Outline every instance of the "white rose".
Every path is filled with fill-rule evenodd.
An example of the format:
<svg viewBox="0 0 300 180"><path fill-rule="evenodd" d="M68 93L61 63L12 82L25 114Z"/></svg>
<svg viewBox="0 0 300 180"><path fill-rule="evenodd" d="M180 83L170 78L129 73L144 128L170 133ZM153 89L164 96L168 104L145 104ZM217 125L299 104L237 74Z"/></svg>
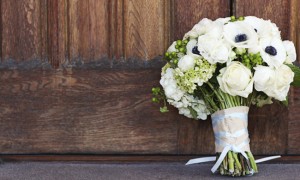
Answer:
<svg viewBox="0 0 300 180"><path fill-rule="evenodd" d="M290 64L296 60L296 50L293 42L291 41L285 40L287 41L283 41L283 44L285 48L287 55L285 62L286 63Z"/></svg>
<svg viewBox="0 0 300 180"><path fill-rule="evenodd" d="M263 66L259 65L260 66L254 67L255 71L253 79L254 79L254 86L257 91L262 91L264 92L271 87L275 82L275 72L273 68L267 66Z"/></svg>
<svg viewBox="0 0 300 180"><path fill-rule="evenodd" d="M285 65L281 65L280 67L276 69L269 67L259 66L255 68L255 73L254 77L255 89L259 91L263 91L265 93L269 96L274 98L280 101L285 101L290 87L290 83L293 82L294 74L294 73L289 67Z"/></svg>
<svg viewBox="0 0 300 180"><path fill-rule="evenodd" d="M237 96L235 95L241 96L247 98L250 93L252 93L253 87L253 80L251 71L245 66L242 63L233 61L229 66L228 66L220 70L220 74L217 78L219 84L222 91L229 94L233 96Z"/></svg>
<svg viewBox="0 0 300 180"><path fill-rule="evenodd" d="M189 32L185 34L183 39L189 39L187 38L193 39L197 38L197 37L206 33L210 29L210 25L213 21L209 19L205 18L200 21L200 22L195 25L194 26Z"/></svg>
<svg viewBox="0 0 300 180"><path fill-rule="evenodd" d="M274 38L264 38L260 40L259 44L261 48L260 53L264 62L266 62L269 66L277 68L283 64L283 63L286 59L286 51L282 41L280 40L282 39Z"/></svg>
<svg viewBox="0 0 300 180"><path fill-rule="evenodd" d="M257 33L259 38L279 38L280 40L280 32L277 26L269 20L267 21L260 18L259 18L252 16L246 16L244 22L250 25Z"/></svg>
<svg viewBox="0 0 300 180"><path fill-rule="evenodd" d="M224 63L230 60L231 50L232 52L230 45L228 44L223 40L210 35L211 34L209 34L205 35L199 36L198 41L198 50L199 50L201 55L210 63L213 64L220 63Z"/></svg>
<svg viewBox="0 0 300 180"><path fill-rule="evenodd" d="M193 68L194 68L195 65L195 61L193 57L189 55L186 55L184 56L180 59L178 63L178 67L179 67L181 71L185 72Z"/></svg>
<svg viewBox="0 0 300 180"><path fill-rule="evenodd" d="M224 25L224 37L231 45L235 47L248 48L254 47L256 46L258 42L258 38L256 33L254 29L249 25L242 21L238 21L234 22L229 22L228 24Z"/></svg>
<svg viewBox="0 0 300 180"><path fill-rule="evenodd" d="M224 24L223 25L229 22L231 18L229 17L225 17L227 18L219 18L214 21Z"/></svg>
<svg viewBox="0 0 300 180"><path fill-rule="evenodd" d="M175 40L169 48L168 48L167 52L176 52L176 47L175 49L176 43L176 42Z"/></svg>

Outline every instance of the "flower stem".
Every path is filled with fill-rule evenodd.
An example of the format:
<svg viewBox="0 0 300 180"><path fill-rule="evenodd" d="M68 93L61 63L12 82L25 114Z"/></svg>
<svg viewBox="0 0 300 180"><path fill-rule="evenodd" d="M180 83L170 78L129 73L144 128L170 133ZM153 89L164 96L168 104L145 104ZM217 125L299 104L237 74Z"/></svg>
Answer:
<svg viewBox="0 0 300 180"><path fill-rule="evenodd" d="M229 168L229 172L232 173L234 172L234 160L232 155L232 151L228 151L228 158Z"/></svg>

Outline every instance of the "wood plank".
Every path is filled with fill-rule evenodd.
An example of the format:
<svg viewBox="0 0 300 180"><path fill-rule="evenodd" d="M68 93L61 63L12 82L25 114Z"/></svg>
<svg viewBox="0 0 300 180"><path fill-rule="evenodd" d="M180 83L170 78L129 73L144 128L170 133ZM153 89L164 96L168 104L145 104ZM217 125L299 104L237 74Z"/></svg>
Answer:
<svg viewBox="0 0 300 180"><path fill-rule="evenodd" d="M129 156L123 155L1 155L0 157L4 162L29 161L35 161L39 162L48 161L46 162L52 161L56 161L54 162L60 161L69 162L67 161L87 162L110 163L128 163L159 162L176 162L185 163L190 159L202 157L208 157L206 156L196 156L164 155L133 155ZM272 163L288 163L286 164L295 163L300 163L300 156L283 156L279 159L271 160ZM264 158L264 156L255 156L255 160L256 159Z"/></svg>
<svg viewBox="0 0 300 180"><path fill-rule="evenodd" d="M123 21L124 14L123 16L124 8L123 10L124 5L124 1L115 0L111 0L107 3L109 3L110 12L109 10L108 20L110 29L109 36L109 43L110 41L109 48L110 46L109 53L109 58L113 59L114 60L119 60L123 58L124 56L124 49L125 47L123 37L124 39L124 19Z"/></svg>
<svg viewBox="0 0 300 180"><path fill-rule="evenodd" d="M281 35L283 39L288 39L290 38L289 34L290 26L289 28L290 10L290 5L291 1L277 0L249 0L245 1L241 0L236 0L235 8L236 10L236 16L244 16L251 15L259 17L265 19L269 19L278 26L281 32Z"/></svg>
<svg viewBox="0 0 300 180"><path fill-rule="evenodd" d="M188 0L190 1L182 0L173 0L174 2L174 11L173 15L174 17L174 21L173 28L172 26L174 40L181 39L182 39L185 33L189 31L192 27L202 19L205 18L215 19L223 17L226 17L230 16L230 1L226 0Z"/></svg>
<svg viewBox="0 0 300 180"><path fill-rule="evenodd" d="M157 85L161 70L117 70L67 69L54 71L30 70L32 71L6 70L0 70L0 84L6 84L0 87L0 121L0 148L2 154L55 153L74 153L123 154L177 154L177 113L161 114L156 105L151 104L151 87Z"/></svg>
<svg viewBox="0 0 300 180"><path fill-rule="evenodd" d="M46 51L45 46L45 39L40 36L45 33L45 28L40 28L46 24L41 17L45 17L45 4L38 0L25 1L13 0L2 0L1 3L1 26L2 48L1 46L2 56L2 61L15 61L17 62L33 60L45 60L43 55Z"/></svg>
<svg viewBox="0 0 300 180"><path fill-rule="evenodd" d="M291 88L290 99L289 114L288 135L288 148L287 153L290 154L300 154L300 141L299 143L300 135L300 131L299 133L300 125L300 100L299 96L300 92L300 88ZM295 44L297 53L299 57L300 49L300 28L299 24L300 20L300 15L299 10L300 4L298 0L292 0L290 6L291 6L290 15L290 34L291 40L293 40ZM296 58L299 66L300 58Z"/></svg>
<svg viewBox="0 0 300 180"><path fill-rule="evenodd" d="M169 24L170 22L167 13L165 13L166 9L170 6L170 3L163 0L148 1L146 0L134 1L136 0L124 0L124 30L125 58L129 58L133 59L136 58L143 60L149 60L163 54L167 47L166 46L169 42L168 34L169 32Z"/></svg>
<svg viewBox="0 0 300 180"><path fill-rule="evenodd" d="M47 3L47 7L48 7L47 11L48 23L47 29L48 47L48 51L49 63L53 66L51 67L57 68L61 65L67 62L67 42L68 44L67 37L67 22L66 18L67 12L66 13L67 4L67 0L48 0Z"/></svg>
<svg viewBox="0 0 300 180"><path fill-rule="evenodd" d="M206 18L215 19L221 17L226 17L230 15L230 6L229 1L225 0L204 0L200 1L196 0L191 0L187 1L183 0L174 0L173 4L174 12L174 22L172 27L173 33L172 37L176 39L182 39L183 35L193 27L193 25L200 21L202 18ZM178 121L179 125L178 134L178 154L214 154L214 140L213 131L211 125L211 120L209 119L206 121L198 121L186 118L182 116L178 115Z"/></svg>
<svg viewBox="0 0 300 180"><path fill-rule="evenodd" d="M69 56L71 62L77 61L86 62L99 60L104 57L107 57L109 53L110 43L109 34L110 30L108 12L109 8L109 0L68 0L69 5L68 8L68 22L69 30L68 28L69 44Z"/></svg>

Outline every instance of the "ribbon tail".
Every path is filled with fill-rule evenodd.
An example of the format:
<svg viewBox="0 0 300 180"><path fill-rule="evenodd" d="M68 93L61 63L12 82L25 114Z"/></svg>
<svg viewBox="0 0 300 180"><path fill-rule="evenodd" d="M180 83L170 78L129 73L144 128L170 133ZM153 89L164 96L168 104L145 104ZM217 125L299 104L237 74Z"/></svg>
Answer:
<svg viewBox="0 0 300 180"><path fill-rule="evenodd" d="M215 161L216 159L215 155L214 157L210 157L198 158L192 159L188 161L185 165L189 165L194 164L208 162Z"/></svg>
<svg viewBox="0 0 300 180"><path fill-rule="evenodd" d="M214 173L215 173L220 165L224 159L226 155L231 148L230 146L226 146L223 150L220 156L215 164L212 168L211 170L213 174Z"/></svg>
<svg viewBox="0 0 300 180"><path fill-rule="evenodd" d="M268 157L255 160L256 163L259 163L271 160L279 158L281 158L281 156L279 155L277 156L272 156Z"/></svg>

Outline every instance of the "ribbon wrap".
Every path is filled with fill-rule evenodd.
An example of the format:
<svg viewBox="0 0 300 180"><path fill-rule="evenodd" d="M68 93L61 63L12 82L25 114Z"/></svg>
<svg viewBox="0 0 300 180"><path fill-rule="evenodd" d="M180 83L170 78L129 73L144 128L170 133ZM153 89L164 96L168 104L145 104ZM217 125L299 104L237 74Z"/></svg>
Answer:
<svg viewBox="0 0 300 180"><path fill-rule="evenodd" d="M229 151L234 151L232 152L240 153L247 159L249 158L244 151L250 151L250 147L249 145L250 141L248 131L248 117L249 107L245 106L239 106L235 107L226 109L218 111L211 115L213 128L215 139L215 148L216 152L221 153L217 161L211 170L213 173L217 171L218 167L219 167ZM198 158L189 160L186 164L187 165L205 162L211 161L215 161L217 157L207 157L205 158ZM270 157L261 159L256 161L258 163L277 158L281 156L272 156Z"/></svg>

